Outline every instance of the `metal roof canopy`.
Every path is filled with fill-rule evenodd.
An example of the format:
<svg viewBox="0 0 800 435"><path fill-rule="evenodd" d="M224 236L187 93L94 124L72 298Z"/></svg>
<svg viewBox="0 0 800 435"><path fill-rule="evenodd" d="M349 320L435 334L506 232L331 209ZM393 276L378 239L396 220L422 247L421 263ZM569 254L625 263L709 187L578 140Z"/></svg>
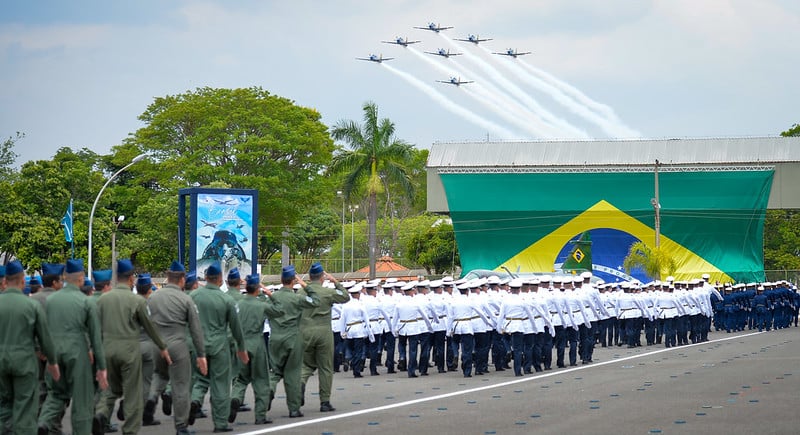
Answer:
<svg viewBox="0 0 800 435"><path fill-rule="evenodd" d="M565 172L653 172L656 159L660 162L659 171L715 171L776 169L768 206L771 209L800 209L800 137L760 137L756 138L725 138L634 140L495 142L437 142L432 145L427 164L428 212L448 213L449 209L439 173L511 173L534 172L548 173Z"/></svg>

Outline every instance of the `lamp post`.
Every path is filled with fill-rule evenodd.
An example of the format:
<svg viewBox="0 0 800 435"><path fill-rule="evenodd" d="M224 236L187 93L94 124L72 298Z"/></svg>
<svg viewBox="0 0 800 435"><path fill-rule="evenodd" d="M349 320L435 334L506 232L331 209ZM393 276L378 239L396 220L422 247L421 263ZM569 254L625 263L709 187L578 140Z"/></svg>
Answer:
<svg viewBox="0 0 800 435"><path fill-rule="evenodd" d="M342 219L341 242L341 262L342 260L341 271L343 275L345 272L345 239L344 241L345 235L345 200L344 195L342 191L337 191L337 196L341 196L342 200Z"/></svg>
<svg viewBox="0 0 800 435"><path fill-rule="evenodd" d="M116 282L116 269L113 265L115 264L116 260L116 233L120 225L125 219L125 215L114 216L114 228L112 232L112 253L111 251L112 259L111 258L112 268L112 282Z"/></svg>
<svg viewBox="0 0 800 435"><path fill-rule="evenodd" d="M358 204L351 206L350 210L351 212L351 272L354 272L354 211L358 209L359 208Z"/></svg>
<svg viewBox="0 0 800 435"><path fill-rule="evenodd" d="M92 276L92 231L94 214L101 195L107 186L121 173L133 165L146 157L146 154L140 154L134 158L131 162L116 172L108 179L99 192L93 204L90 214L88 236L88 276ZM114 269L114 265L112 263L112 270Z"/></svg>
<svg viewBox="0 0 800 435"><path fill-rule="evenodd" d="M655 197L651 199L651 204L654 208L655 216L655 223L654 227L655 233L655 247L658 249L660 246L660 208L661 208L659 196L659 180L658 169L660 164L658 160L655 160L654 183Z"/></svg>

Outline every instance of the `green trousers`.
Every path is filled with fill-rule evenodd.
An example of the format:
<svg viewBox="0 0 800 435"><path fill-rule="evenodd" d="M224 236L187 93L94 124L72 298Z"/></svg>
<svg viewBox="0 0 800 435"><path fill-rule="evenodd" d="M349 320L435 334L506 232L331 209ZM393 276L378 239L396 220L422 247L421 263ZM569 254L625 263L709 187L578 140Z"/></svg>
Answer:
<svg viewBox="0 0 800 435"><path fill-rule="evenodd" d="M81 335L73 337L54 335L53 339L69 345L59 344L60 349L69 349L69 351L59 353L57 357L61 375L59 381L54 381L48 372L45 376L48 394L41 408L38 422L39 426L47 427L52 433L54 429L61 427L61 420L68 403L71 399L71 419L74 435L85 435L90 433L93 415L94 399L94 388L92 366L89 359L85 337Z"/></svg>
<svg viewBox="0 0 800 435"><path fill-rule="evenodd" d="M303 357L303 345L302 338L296 334L289 336L271 336L269 349L271 361L275 365L271 367L270 383L274 391L278 383L283 379L286 396L286 400L289 411L299 411L301 406L301 368ZM271 408L271 399L268 408Z"/></svg>
<svg viewBox="0 0 800 435"><path fill-rule="evenodd" d="M198 373L198 377L192 389L192 401L202 403L206 391L210 389L210 400L213 420L215 428L223 428L228 426L227 421L230 411L231 371L231 363L230 350L226 348L216 354L207 354L206 357L208 365L208 376L203 376ZM173 384L173 392L175 387Z"/></svg>
<svg viewBox="0 0 800 435"><path fill-rule="evenodd" d="M126 418L122 427L122 435L137 434L140 430L143 416L142 363L139 340L120 340L105 340L103 344L106 355L109 388L103 392L96 406L96 413L108 418L113 410L117 399L122 398L124 402L123 410Z"/></svg>
<svg viewBox="0 0 800 435"><path fill-rule="evenodd" d="M250 360L248 364L244 365L240 365L239 371L233 382L232 397L237 399L243 404L247 386L252 385L255 401L254 415L256 420L260 418L266 417L267 405L272 391L270 382L268 361L266 348L263 341L263 336L259 336L255 338L255 344L249 337L247 340L247 349Z"/></svg>
<svg viewBox="0 0 800 435"><path fill-rule="evenodd" d="M38 363L35 355L31 352L12 352L0 353L0 432L7 433L6 429L15 434L37 434L38 386Z"/></svg>
<svg viewBox="0 0 800 435"><path fill-rule="evenodd" d="M334 345L333 336L330 328L319 328L307 328L302 331L304 344L304 350L302 372L302 383L306 384L309 377L317 370L319 378L319 394L320 402L326 402L330 401L333 378L333 365Z"/></svg>

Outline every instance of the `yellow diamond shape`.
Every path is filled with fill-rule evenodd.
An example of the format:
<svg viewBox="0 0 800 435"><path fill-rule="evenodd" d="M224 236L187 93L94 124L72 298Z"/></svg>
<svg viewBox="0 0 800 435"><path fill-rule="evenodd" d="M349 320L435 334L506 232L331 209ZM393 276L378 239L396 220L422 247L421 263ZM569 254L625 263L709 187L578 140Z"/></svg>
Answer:
<svg viewBox="0 0 800 435"><path fill-rule="evenodd" d="M584 253L578 248L579 249L576 249L572 256L577 262L581 262L584 257Z"/></svg>

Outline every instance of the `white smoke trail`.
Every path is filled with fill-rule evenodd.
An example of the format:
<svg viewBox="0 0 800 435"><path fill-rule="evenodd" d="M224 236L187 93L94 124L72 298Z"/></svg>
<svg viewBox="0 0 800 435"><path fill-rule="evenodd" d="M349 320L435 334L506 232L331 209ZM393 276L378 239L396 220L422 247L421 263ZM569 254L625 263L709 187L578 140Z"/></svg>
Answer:
<svg viewBox="0 0 800 435"><path fill-rule="evenodd" d="M549 138L558 137L559 133L555 129L532 112L519 105L509 97L505 96L501 91L496 89L488 91L482 89L480 98L474 93L466 93L471 97L509 121L526 131L536 136ZM430 57L409 46L409 51L427 63L450 77L455 69L459 77L467 73L465 69L461 68L458 64L451 59L447 63L454 68L449 69L441 62L437 62ZM469 88L476 87L481 88L483 83L479 77L472 76L472 78L478 79L478 83L469 84ZM531 123L531 119L544 126L544 129L537 127ZM488 105L486 100L492 100Z"/></svg>
<svg viewBox="0 0 800 435"><path fill-rule="evenodd" d="M510 140L518 138L518 135L513 134L512 132L478 115L471 111L460 106L435 89L408 73L399 70L385 63L381 63L385 68L402 78L412 85L422 91L446 109L486 129L491 131L502 139Z"/></svg>
<svg viewBox="0 0 800 435"><path fill-rule="evenodd" d="M641 136L639 133L623 125L622 123L613 121L590 109L590 108L567 95L561 90L537 77L533 74L520 67L518 63L519 59L510 58L505 60L504 66L518 77L548 95L569 110L577 115L601 128L608 135L615 138L629 138ZM486 48L482 48L489 55L490 53Z"/></svg>
<svg viewBox="0 0 800 435"><path fill-rule="evenodd" d="M530 73L536 76L549 84L556 89L560 91L565 95L572 98L577 102L598 113L604 118L617 127L625 136L619 136L631 138L642 137L640 133L626 126L619 118L611 107L595 101L573 86L542 70L533 66L522 60L518 59L520 65Z"/></svg>
<svg viewBox="0 0 800 435"><path fill-rule="evenodd" d="M502 75L498 70L479 57L465 50L464 53L465 58L477 65L502 87L509 90L510 94L518 98L522 103L531 108L532 111L541 116L541 118L548 122L563 132L576 138L589 138L588 134L563 119L556 116L542 106L533 98L515 84ZM456 47L455 43L446 35L439 33L451 46Z"/></svg>

